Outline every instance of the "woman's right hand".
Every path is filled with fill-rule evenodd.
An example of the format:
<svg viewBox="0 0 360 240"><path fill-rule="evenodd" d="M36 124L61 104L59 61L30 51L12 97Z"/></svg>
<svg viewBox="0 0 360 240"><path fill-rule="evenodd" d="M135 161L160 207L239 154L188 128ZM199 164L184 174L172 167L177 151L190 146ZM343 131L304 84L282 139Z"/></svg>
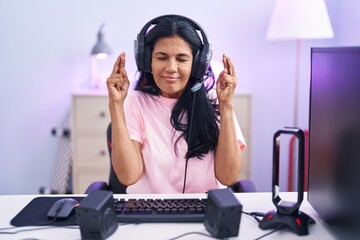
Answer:
<svg viewBox="0 0 360 240"><path fill-rule="evenodd" d="M108 78L106 83L107 85L109 97L110 102L111 101L118 101L123 102L127 95L128 89L130 85L125 68L126 56L124 52L122 52L117 59L115 63L111 74Z"/></svg>

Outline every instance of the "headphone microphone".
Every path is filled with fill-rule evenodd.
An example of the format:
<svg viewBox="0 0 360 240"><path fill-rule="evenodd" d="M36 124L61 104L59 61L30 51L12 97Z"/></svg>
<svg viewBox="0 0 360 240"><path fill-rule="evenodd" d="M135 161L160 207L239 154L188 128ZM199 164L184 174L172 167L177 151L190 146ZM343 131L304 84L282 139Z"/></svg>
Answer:
<svg viewBox="0 0 360 240"><path fill-rule="evenodd" d="M194 92L198 91L202 86L207 79L212 76L212 73L209 71L208 70L205 74L205 75L202 80L202 81L195 84L191 87L191 91Z"/></svg>

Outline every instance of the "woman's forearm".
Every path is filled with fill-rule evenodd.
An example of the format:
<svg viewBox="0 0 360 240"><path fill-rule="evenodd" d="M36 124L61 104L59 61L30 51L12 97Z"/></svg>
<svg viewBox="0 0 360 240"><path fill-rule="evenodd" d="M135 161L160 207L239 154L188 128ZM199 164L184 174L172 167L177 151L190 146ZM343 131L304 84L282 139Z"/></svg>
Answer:
<svg viewBox="0 0 360 240"><path fill-rule="evenodd" d="M143 165L141 151L141 143L131 140L127 129L123 104L116 102L110 102L109 106L111 118L112 130L112 162L114 170L120 182L127 186L136 183L140 177L143 171Z"/></svg>
<svg viewBox="0 0 360 240"><path fill-rule="evenodd" d="M234 122L234 117L233 108L232 104L229 106L221 106L221 121L219 134L217 146L215 152L215 173L218 180L224 185L228 186L233 184L237 181L239 177L242 164L242 153L236 137L236 130Z"/></svg>

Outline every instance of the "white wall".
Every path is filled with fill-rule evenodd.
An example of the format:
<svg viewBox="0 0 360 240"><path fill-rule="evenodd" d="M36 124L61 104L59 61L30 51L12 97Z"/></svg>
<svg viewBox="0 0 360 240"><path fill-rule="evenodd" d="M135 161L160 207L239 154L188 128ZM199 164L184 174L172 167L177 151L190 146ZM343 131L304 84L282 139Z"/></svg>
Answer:
<svg viewBox="0 0 360 240"><path fill-rule="evenodd" d="M220 60L222 53L227 53L235 64L239 81L237 92L250 92L253 96L252 167L252 178L260 191L271 191L272 135L280 128L291 125L293 121L293 99L295 60L295 42L291 41L269 42L265 40L265 34L275 0L257 0L245 1L229 0L223 1L195 0L183 0L179 2L155 0L151 1L124 1L110 0L106 1L84 0L73 1L67 0L58 1L34 0L0 0L0 111L0 194L28 194L37 193L39 186L49 186L55 157L57 139L51 136L50 129L60 123L69 109L71 92L78 87L86 85L90 79L90 64L89 53L96 39L96 33L100 25L105 22L104 32L107 43L112 47L114 54L110 60L111 63L122 50L128 54L128 72L135 72L135 63L133 57L133 41L143 25L149 20L159 15L171 13L178 13L194 19L204 27L211 39L214 50L213 60ZM309 50L311 46L334 46L343 44L360 45L360 32L356 31L360 18L359 14L360 2L327 0L336 38L331 40L305 41L302 46L300 110L299 117L300 127L307 128L309 75Z"/></svg>

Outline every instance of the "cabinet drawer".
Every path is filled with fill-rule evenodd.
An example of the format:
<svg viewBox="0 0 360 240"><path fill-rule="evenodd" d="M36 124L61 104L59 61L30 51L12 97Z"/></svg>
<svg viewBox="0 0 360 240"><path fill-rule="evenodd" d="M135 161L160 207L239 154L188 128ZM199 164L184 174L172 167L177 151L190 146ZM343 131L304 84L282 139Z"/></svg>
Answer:
<svg viewBox="0 0 360 240"><path fill-rule="evenodd" d="M249 95L243 95L235 94L233 98L234 106L234 110L238 121L240 126L241 126L241 129L246 128L250 128L251 124L251 116L248 115L251 114L251 100Z"/></svg>
<svg viewBox="0 0 360 240"><path fill-rule="evenodd" d="M92 136L79 136L74 138L75 156L76 162L74 162L75 167L81 168L85 168L90 169L88 168L101 169L106 169L108 172L110 168L110 159L107 147L106 141L106 137Z"/></svg>
<svg viewBox="0 0 360 240"><path fill-rule="evenodd" d="M110 116L108 108L108 96L74 96L73 111L73 115L74 119L73 120L74 128L78 131L104 131L105 135L105 130L107 126L110 122Z"/></svg>
<svg viewBox="0 0 360 240"><path fill-rule="evenodd" d="M109 177L109 171L80 171L79 173L78 171L77 178L74 182L78 183L73 187L75 187L74 192L76 194L83 194L90 184L96 181L104 181L107 183L108 183Z"/></svg>

